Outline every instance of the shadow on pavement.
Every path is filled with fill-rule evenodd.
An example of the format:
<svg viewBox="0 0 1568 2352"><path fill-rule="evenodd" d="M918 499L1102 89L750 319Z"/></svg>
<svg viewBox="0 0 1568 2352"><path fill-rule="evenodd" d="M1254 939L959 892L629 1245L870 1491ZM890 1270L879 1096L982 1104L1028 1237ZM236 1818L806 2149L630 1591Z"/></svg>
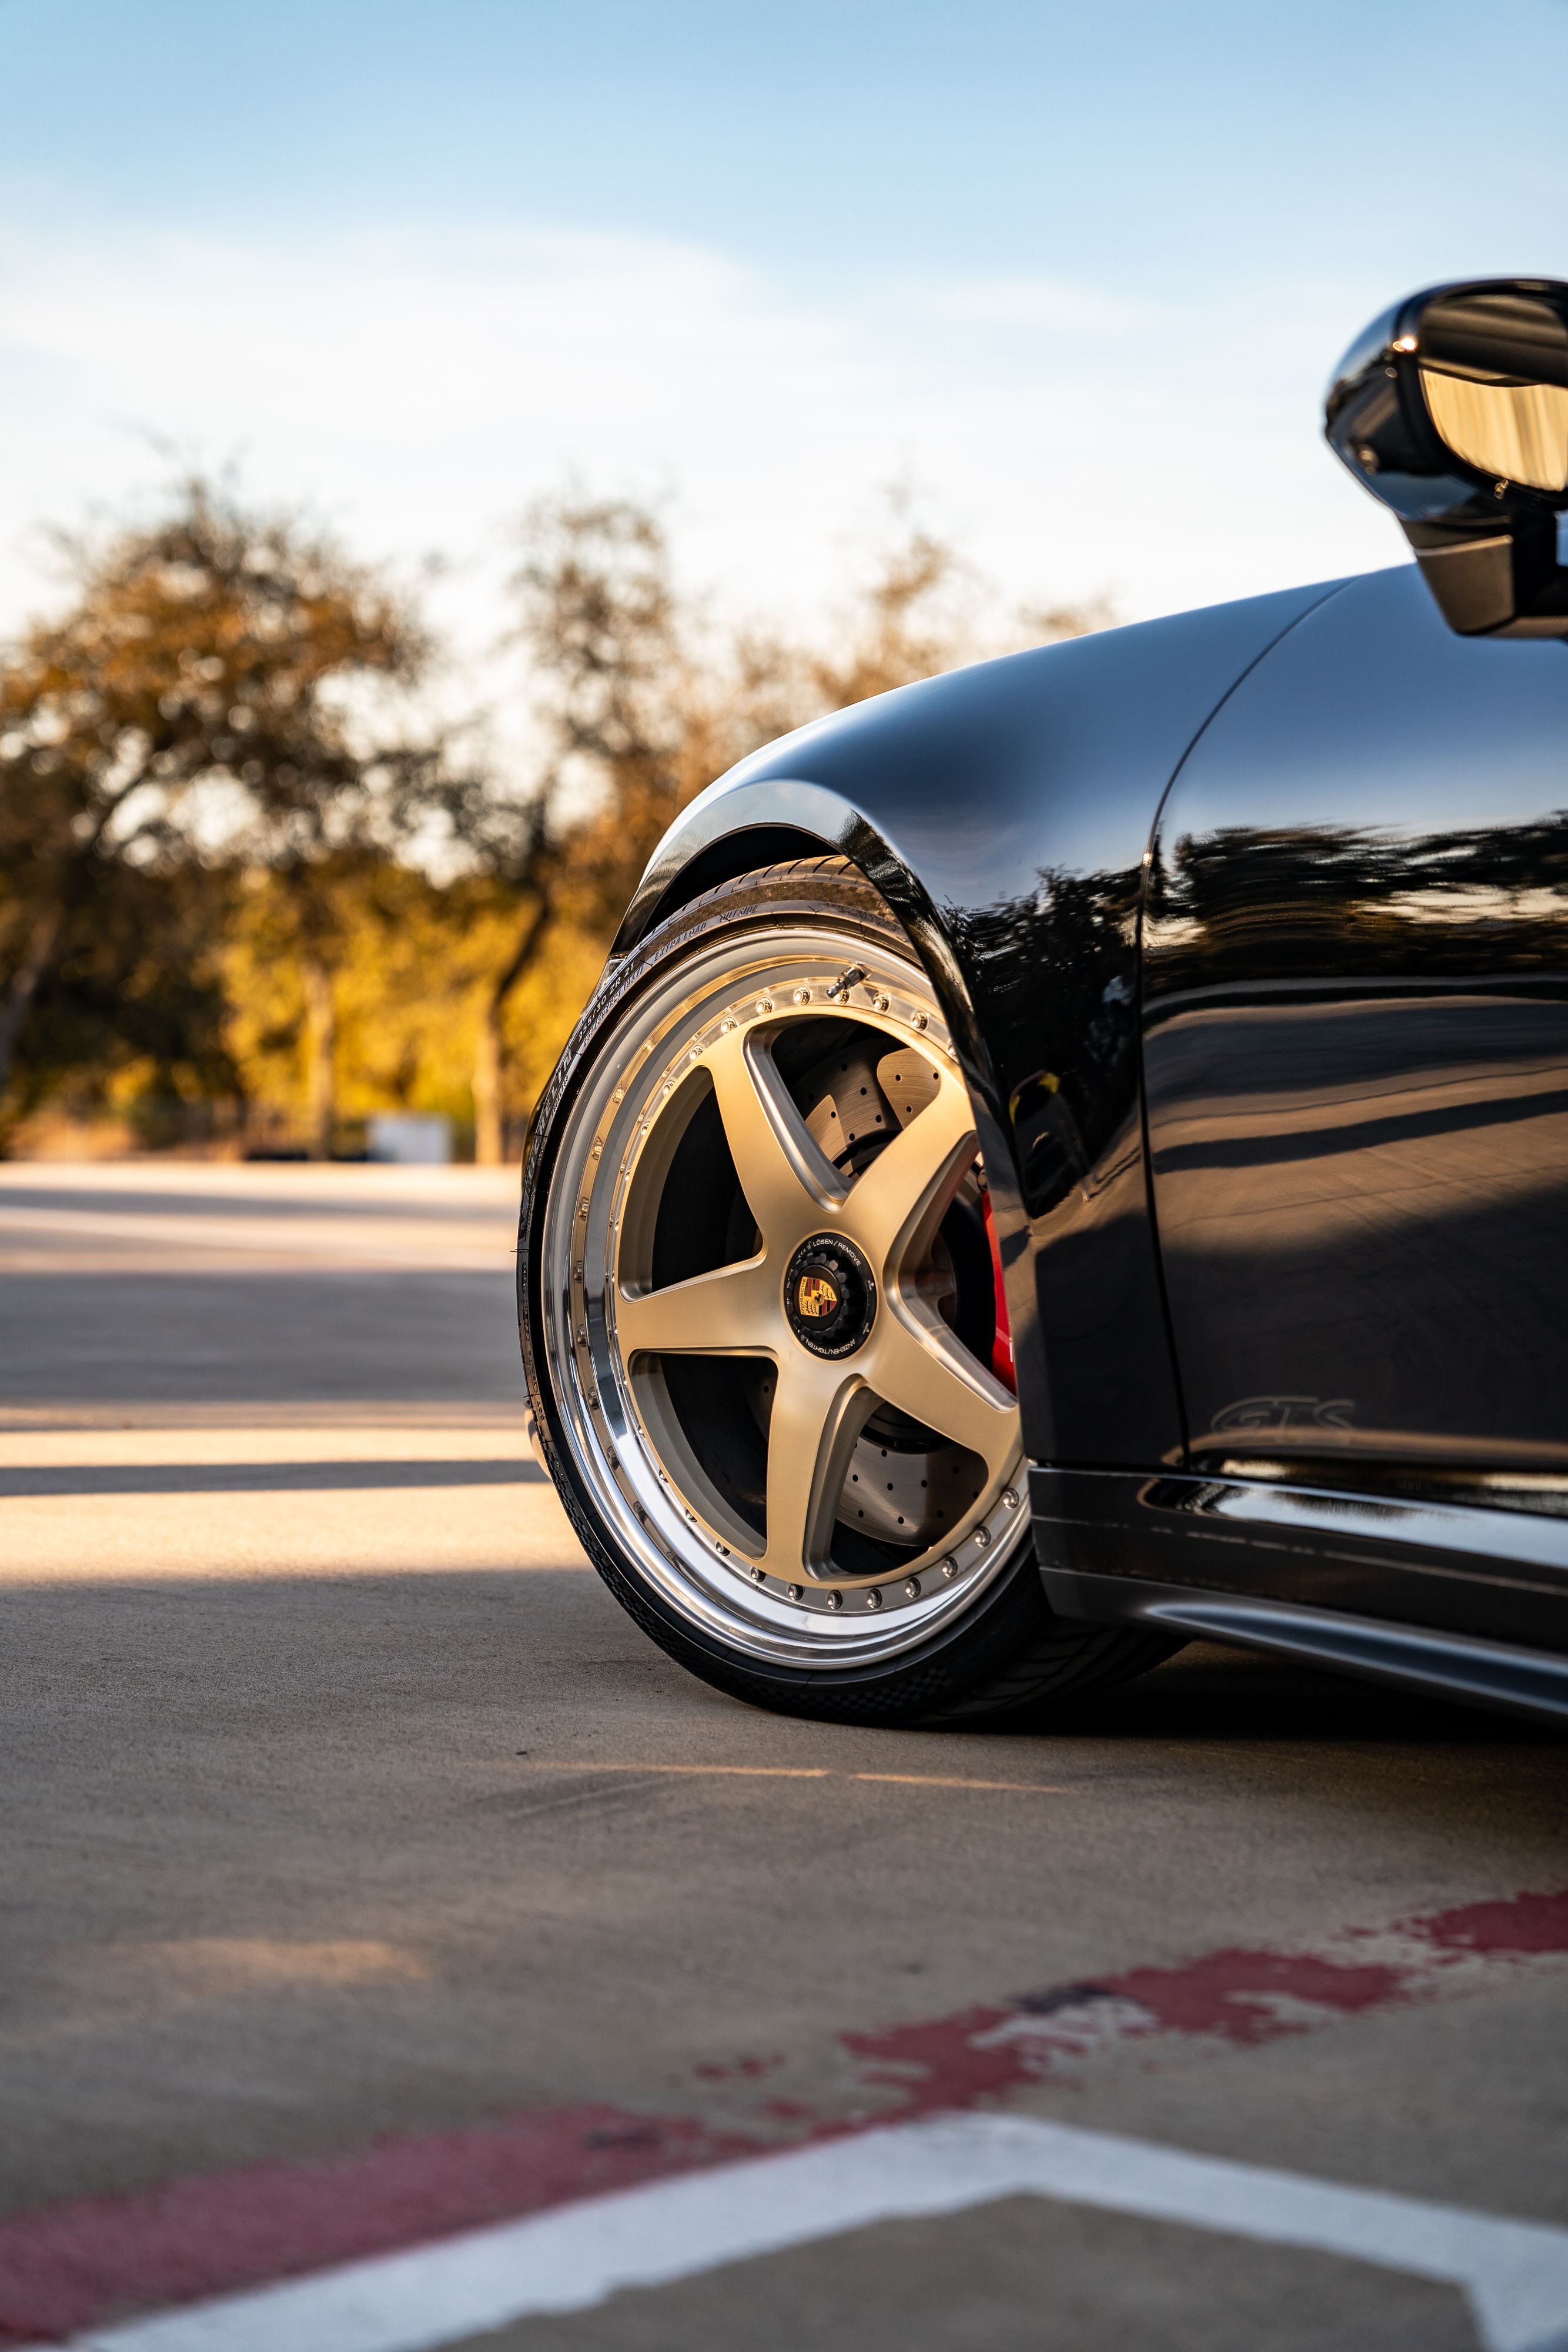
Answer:
<svg viewBox="0 0 1568 2352"><path fill-rule="evenodd" d="M1565 1729L1210 1644L1194 1643L1152 1673L1100 1696L1031 1711L988 1724L985 1730L1017 1737L1133 1738L1142 1741L1315 1743L1563 1748L1568 1740Z"/></svg>

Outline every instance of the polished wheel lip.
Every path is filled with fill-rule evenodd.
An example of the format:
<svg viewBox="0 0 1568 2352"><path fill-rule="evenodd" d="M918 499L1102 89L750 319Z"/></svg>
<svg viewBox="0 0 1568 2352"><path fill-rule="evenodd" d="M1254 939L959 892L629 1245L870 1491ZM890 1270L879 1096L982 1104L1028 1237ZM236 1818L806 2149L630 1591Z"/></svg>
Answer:
<svg viewBox="0 0 1568 2352"><path fill-rule="evenodd" d="M795 1018L851 1015L903 1045L915 1045L942 1079L962 1087L946 1028L925 976L910 959L831 925L798 919L763 933L737 929L657 974L601 1034L584 1080L564 1118L543 1218L541 1294L544 1349L572 1463L619 1542L657 1591L695 1627L764 1663L823 1670L874 1664L916 1646L968 1608L1016 1555L1030 1532L1020 1500L1024 1466L1013 1402L1006 1463L942 1549L870 1576L778 1570L755 1532L670 1474L653 1385L639 1379L633 1335L640 1296L618 1278L623 1244L635 1257L639 1202L684 1129L682 1087L721 1042L732 1059ZM806 1150L764 1091L758 1096L782 1160L811 1206L812 1227L833 1232L855 1189L828 1162ZM936 1318L894 1283L880 1304L903 1347L922 1345ZM846 967L865 965L852 1003L832 992ZM737 1332L720 1352L770 1353ZM764 1255L719 1272L764 1275ZM780 1321L779 1276L768 1272L765 1284ZM966 1358L980 1395L997 1386ZM855 1370L807 1357L827 1374Z"/></svg>

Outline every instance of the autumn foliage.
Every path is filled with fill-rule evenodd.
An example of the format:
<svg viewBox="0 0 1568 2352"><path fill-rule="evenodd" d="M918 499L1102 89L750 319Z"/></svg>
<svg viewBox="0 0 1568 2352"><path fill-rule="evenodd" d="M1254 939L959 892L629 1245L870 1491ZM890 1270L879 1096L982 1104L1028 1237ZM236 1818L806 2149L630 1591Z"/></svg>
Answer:
<svg viewBox="0 0 1568 2352"><path fill-rule="evenodd" d="M805 719L997 647L977 629L965 570L949 548L899 516L828 649L756 623L726 628L678 589L662 519L638 502L570 495L542 502L526 518L505 626L529 716L535 765L523 782L494 772L477 730L434 724L427 692L441 656L410 594L294 516L253 510L225 488L199 480L182 485L156 522L74 551L74 591L63 614L32 626L0 668L0 1150L29 1150L52 1131L183 1149L354 1150L368 1112L408 1107L445 1112L482 1160L507 1155L585 996L650 851L679 807L740 756ZM1010 641L1078 633L1103 612L1039 613Z"/></svg>

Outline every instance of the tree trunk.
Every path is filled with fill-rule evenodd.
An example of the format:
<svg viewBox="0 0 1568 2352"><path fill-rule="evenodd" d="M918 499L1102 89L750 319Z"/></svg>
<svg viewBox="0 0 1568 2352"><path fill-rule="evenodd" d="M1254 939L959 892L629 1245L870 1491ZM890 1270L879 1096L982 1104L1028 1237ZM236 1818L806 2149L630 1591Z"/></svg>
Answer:
<svg viewBox="0 0 1568 2352"><path fill-rule="evenodd" d="M328 1160L331 1156L335 1114L335 1065L336 1024L331 976L326 966L315 957L306 957L302 967L307 1007L307 1096L308 1147L312 1160Z"/></svg>
<svg viewBox="0 0 1568 2352"><path fill-rule="evenodd" d="M502 1087L503 1073L501 1024L507 996L530 966L541 947L553 909L549 896L542 894L508 963L482 1002L471 1081L476 1119L475 1154L477 1164L497 1166L505 1160Z"/></svg>
<svg viewBox="0 0 1568 2352"><path fill-rule="evenodd" d="M500 1009L491 991L487 992L481 1005L472 1077L475 1120L475 1160L478 1165L494 1166L502 1164L505 1159L501 1089Z"/></svg>
<svg viewBox="0 0 1568 2352"><path fill-rule="evenodd" d="M47 970L62 922L64 910L57 905L44 911L36 920L23 959L12 979L0 1009L0 1098L7 1088L16 1046L39 984Z"/></svg>

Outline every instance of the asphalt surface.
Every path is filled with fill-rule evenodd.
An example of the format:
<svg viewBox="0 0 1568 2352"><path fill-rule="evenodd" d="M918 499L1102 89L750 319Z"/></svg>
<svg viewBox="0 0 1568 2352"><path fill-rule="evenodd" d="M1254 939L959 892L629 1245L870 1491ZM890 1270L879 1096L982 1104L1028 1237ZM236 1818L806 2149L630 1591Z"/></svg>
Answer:
<svg viewBox="0 0 1568 2352"><path fill-rule="evenodd" d="M1027 1992L1187 1966L1206 1955L1297 1953L1359 1929L1568 1887L1563 1740L1549 1731L1196 1647L1124 1692L1027 1734L855 1732L754 1714L690 1679L649 1644L597 1581L523 1449L508 1262L514 1180L469 1171L9 1167L0 1170L0 1607L5 1617L0 2210L9 2215L269 2159L318 2159L533 2110L613 2109L789 2133L792 2116L895 2113L919 2067L855 2073L846 2049ZM905 2347L1464 2347L1485 2341L1458 2287L1326 2252L1030 2195L935 2218L882 2220L485 2336L522 2352L699 2346ZM1173 2032L994 2092L992 2105L1303 2176L1568 2225L1568 1956L1546 1951L1468 1977L1458 1993L1343 2009L1282 1993L1267 2032Z"/></svg>

